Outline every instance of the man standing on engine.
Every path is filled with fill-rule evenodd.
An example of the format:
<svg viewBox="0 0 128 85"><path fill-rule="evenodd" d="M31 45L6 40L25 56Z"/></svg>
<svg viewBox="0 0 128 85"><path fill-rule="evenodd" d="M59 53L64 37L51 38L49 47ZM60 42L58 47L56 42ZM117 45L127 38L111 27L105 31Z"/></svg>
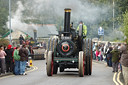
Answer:
<svg viewBox="0 0 128 85"><path fill-rule="evenodd" d="M83 21L80 21L80 22L77 28L77 31L79 31L79 27L82 25L83 25L83 36L86 37L87 33L87 27L88 26L84 25Z"/></svg>

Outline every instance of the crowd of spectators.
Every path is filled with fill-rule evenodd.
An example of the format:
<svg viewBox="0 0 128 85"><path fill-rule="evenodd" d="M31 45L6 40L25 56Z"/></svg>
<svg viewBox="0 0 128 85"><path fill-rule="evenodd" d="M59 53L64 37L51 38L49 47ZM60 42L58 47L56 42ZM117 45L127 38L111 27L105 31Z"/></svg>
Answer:
<svg viewBox="0 0 128 85"><path fill-rule="evenodd" d="M122 71L120 63L121 54L120 50L121 44L112 44L108 42L104 43L106 44L103 43L99 44L95 42L94 41L93 48L93 59L99 61L106 61L107 65L107 66L112 67L113 67L113 72L118 72L118 69L116 68L120 67L120 71L121 69Z"/></svg>
<svg viewBox="0 0 128 85"><path fill-rule="evenodd" d="M0 46L0 74L12 73L16 75L26 75L25 71L26 65L28 63L26 63L28 60L28 50L26 49L26 45L17 45L16 47L12 48L12 45L8 45L7 47Z"/></svg>
<svg viewBox="0 0 128 85"><path fill-rule="evenodd" d="M126 43L122 43L116 44L117 43L113 44L108 42L105 44L103 43L99 44L96 42L94 42L93 45L93 59L97 61L106 61L108 67L112 67L113 69L112 73L113 72L118 72L119 69L122 73L124 77L125 81L125 85L128 85L128 45Z"/></svg>

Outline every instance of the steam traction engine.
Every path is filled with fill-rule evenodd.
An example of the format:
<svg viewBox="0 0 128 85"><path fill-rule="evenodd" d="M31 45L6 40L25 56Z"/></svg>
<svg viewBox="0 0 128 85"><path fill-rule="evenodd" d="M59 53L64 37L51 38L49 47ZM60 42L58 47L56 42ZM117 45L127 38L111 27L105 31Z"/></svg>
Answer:
<svg viewBox="0 0 128 85"><path fill-rule="evenodd" d="M67 68L78 68L79 76L82 77L85 75L91 75L92 71L92 40L90 39L84 39L83 32L83 28L82 24L79 28L79 31L77 32L75 32L74 28L73 30L71 25L70 27L70 17L71 9L65 9L65 14L64 27L64 31L60 31L59 33L60 34L55 37L49 39L48 44L48 52L46 60L47 64L46 68L47 70L47 74L48 76L52 76L53 74L57 74L59 67L60 72L62 72Z"/></svg>

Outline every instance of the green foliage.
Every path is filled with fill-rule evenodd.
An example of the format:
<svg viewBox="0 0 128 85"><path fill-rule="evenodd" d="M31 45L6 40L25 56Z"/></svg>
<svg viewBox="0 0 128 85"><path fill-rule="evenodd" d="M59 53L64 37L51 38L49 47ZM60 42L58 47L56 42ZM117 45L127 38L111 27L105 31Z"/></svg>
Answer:
<svg viewBox="0 0 128 85"><path fill-rule="evenodd" d="M124 34L127 38L128 40L128 12L127 10L123 16L123 25L122 30Z"/></svg>
<svg viewBox="0 0 128 85"><path fill-rule="evenodd" d="M0 35L4 35L7 31L8 30L6 26L6 22L8 21L8 16L7 18L8 14L8 0L0 0Z"/></svg>
<svg viewBox="0 0 128 85"><path fill-rule="evenodd" d="M5 39L0 39L0 45L6 46L9 45L9 41Z"/></svg>

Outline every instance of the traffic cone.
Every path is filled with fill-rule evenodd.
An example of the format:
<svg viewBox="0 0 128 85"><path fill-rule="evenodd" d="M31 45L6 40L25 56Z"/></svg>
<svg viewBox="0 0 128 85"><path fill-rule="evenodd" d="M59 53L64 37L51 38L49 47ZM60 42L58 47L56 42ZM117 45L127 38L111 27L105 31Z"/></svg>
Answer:
<svg viewBox="0 0 128 85"><path fill-rule="evenodd" d="M32 59L30 59L30 65L28 66L33 66L32 61Z"/></svg>

